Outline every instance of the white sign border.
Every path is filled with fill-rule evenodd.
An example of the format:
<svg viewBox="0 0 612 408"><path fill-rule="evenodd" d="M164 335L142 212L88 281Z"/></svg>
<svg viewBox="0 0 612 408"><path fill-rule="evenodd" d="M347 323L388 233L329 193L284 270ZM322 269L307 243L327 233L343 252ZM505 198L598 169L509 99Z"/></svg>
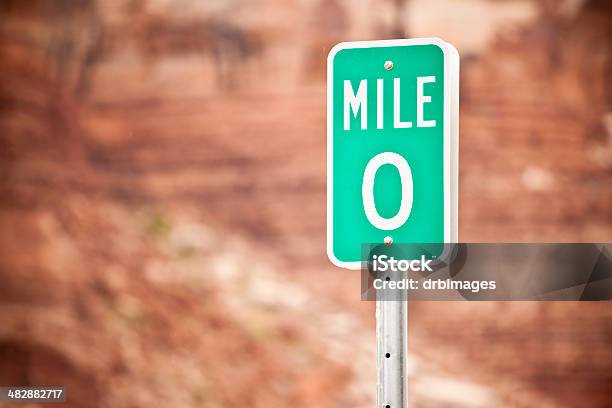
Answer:
<svg viewBox="0 0 612 408"><path fill-rule="evenodd" d="M459 85L459 54L455 47L440 38L424 38L388 40L343 42L336 45L330 50L327 60L327 221L327 237L326 250L329 260L338 267L356 270L361 269L361 262L348 262L340 261L333 252L333 90L333 64L335 55L340 51L345 49L391 47L421 45L436 45L442 50L444 57L444 180L445 187L444 192L444 243L458 243L458 153Z"/></svg>

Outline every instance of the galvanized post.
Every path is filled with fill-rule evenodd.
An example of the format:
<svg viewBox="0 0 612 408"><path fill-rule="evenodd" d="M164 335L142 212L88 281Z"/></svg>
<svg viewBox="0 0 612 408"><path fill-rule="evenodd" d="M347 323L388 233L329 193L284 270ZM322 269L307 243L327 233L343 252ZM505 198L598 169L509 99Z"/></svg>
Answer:
<svg viewBox="0 0 612 408"><path fill-rule="evenodd" d="M377 326L376 332L377 338L377 367L378 371L377 392L377 408L407 408L407 367L406 363L407 353L407 303L405 291L399 300L385 294L385 290L377 290L376 312Z"/></svg>

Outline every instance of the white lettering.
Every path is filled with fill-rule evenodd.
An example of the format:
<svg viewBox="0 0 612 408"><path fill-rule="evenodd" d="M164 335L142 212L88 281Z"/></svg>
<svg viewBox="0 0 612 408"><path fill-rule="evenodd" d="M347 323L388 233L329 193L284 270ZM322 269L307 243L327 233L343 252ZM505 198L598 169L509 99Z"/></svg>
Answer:
<svg viewBox="0 0 612 408"><path fill-rule="evenodd" d="M424 95L424 84L429 83L435 83L435 76L428 76L424 77L417 77L417 127L436 127L436 120L424 120L424 116L423 109L425 103L431 103L431 96Z"/></svg>
<svg viewBox="0 0 612 408"><path fill-rule="evenodd" d="M400 116L400 78L394 78L394 128L411 128L413 123L409 121L403 122L401 121Z"/></svg>
<svg viewBox="0 0 612 408"><path fill-rule="evenodd" d="M366 166L364 173L362 187L362 195L364 211L368 219L373 226L382 230L394 230L401 227L407 220L411 212L413 200L413 182L412 173L409 165L404 158L396 153L390 152L385 152L377 155L371 159ZM385 218L381 217L376 208L374 200L374 189L375 177L378 170L383 164L390 164L396 167L399 171L402 190L400 207L396 215L390 218Z"/></svg>
<svg viewBox="0 0 612 408"><path fill-rule="evenodd" d="M377 79L377 129L383 129L384 125L383 117L384 109L384 105L383 98L384 96L383 79Z"/></svg>
<svg viewBox="0 0 612 408"><path fill-rule="evenodd" d="M356 96L353 90L350 80L344 80L344 130L350 130L350 111L352 110L353 115L356 119L359 111L361 112L361 129L367 129L367 80L360 81Z"/></svg>

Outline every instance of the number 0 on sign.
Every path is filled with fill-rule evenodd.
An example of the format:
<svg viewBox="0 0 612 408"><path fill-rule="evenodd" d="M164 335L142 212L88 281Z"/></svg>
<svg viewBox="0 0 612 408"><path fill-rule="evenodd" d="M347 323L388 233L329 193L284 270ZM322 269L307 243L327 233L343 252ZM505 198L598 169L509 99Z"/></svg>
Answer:
<svg viewBox="0 0 612 408"><path fill-rule="evenodd" d="M455 242L457 238L458 80L459 61L457 52L450 44L438 39L416 39L341 43L332 49L328 58L328 81L327 168L328 175L327 208L327 252L331 261L338 266L354 269L361 267L362 244L383 243L388 236L396 243L430 243Z"/></svg>

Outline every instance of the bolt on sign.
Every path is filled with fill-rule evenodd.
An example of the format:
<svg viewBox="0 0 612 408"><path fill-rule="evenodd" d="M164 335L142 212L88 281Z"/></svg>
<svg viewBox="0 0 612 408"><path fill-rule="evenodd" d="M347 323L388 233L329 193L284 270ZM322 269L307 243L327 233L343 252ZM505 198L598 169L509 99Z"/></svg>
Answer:
<svg viewBox="0 0 612 408"><path fill-rule="evenodd" d="M423 39L347 42L336 45L328 55L327 174L327 251L329 259L337 266L353 269L360 268L362 260L362 244L383 243L440 243L457 241L458 96L459 68L459 55L453 46L439 39Z"/></svg>

